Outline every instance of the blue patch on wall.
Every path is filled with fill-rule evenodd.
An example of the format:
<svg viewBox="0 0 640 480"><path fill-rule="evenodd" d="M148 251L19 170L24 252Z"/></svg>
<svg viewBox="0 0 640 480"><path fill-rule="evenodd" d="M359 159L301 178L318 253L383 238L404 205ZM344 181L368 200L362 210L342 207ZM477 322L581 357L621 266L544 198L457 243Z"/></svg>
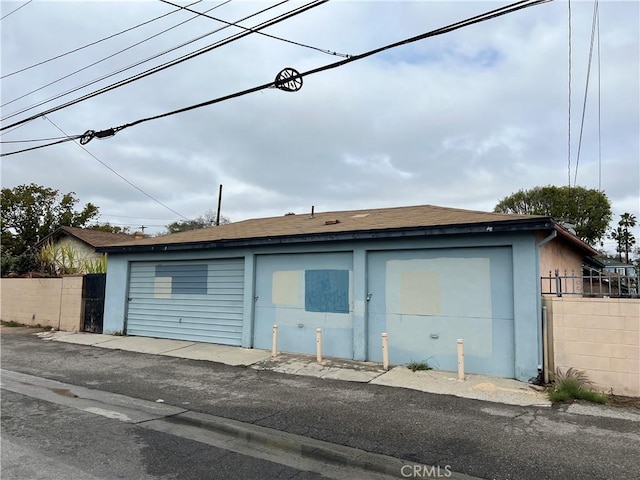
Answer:
<svg viewBox="0 0 640 480"><path fill-rule="evenodd" d="M171 277L172 281L171 286L171 294L207 294L208 267L206 264L174 265L167 264L165 265L156 265L155 277Z"/></svg>
<svg viewBox="0 0 640 480"><path fill-rule="evenodd" d="M343 313L349 313L349 270L305 270L305 310L312 312Z"/></svg>

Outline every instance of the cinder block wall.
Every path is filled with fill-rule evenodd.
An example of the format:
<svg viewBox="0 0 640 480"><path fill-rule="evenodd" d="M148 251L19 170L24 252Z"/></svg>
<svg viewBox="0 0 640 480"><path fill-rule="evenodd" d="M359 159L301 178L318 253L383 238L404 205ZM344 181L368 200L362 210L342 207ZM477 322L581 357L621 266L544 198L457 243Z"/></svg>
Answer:
<svg viewBox="0 0 640 480"><path fill-rule="evenodd" d="M633 396L640 396L640 299L588 298L564 296L565 297L546 297L542 300L547 308L550 334L552 338L551 355L554 367L558 367L564 370L571 367L583 370L594 383L596 388L608 394L612 389L614 394Z"/></svg>
<svg viewBox="0 0 640 480"><path fill-rule="evenodd" d="M28 325L40 325L68 331L79 331L81 327L83 302L82 301L83 275L58 278L1 278L0 283L0 318L4 321L13 321Z"/></svg>

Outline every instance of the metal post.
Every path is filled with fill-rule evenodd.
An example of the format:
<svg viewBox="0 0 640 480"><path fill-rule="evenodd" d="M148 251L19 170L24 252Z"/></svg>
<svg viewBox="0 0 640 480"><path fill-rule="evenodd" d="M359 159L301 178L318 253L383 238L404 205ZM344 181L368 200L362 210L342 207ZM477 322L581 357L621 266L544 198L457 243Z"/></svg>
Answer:
<svg viewBox="0 0 640 480"><path fill-rule="evenodd" d="M278 327L277 325L273 325L272 333L272 354L271 356L275 358L277 355L277 343Z"/></svg>
<svg viewBox="0 0 640 480"><path fill-rule="evenodd" d="M545 385L549 383L549 356L548 333L548 326L547 307L542 305L542 315L543 355L543 377Z"/></svg>
<svg viewBox="0 0 640 480"><path fill-rule="evenodd" d="M389 366L388 343L388 337L387 333L383 333L381 334L382 340L382 350L383 364L383 368L384 370L388 370Z"/></svg>
<svg viewBox="0 0 640 480"><path fill-rule="evenodd" d="M458 367L458 380L462 381L465 379L464 370L464 360L463 343L463 339L457 339L457 345Z"/></svg>
<svg viewBox="0 0 640 480"><path fill-rule="evenodd" d="M558 297L562 297L562 291L561 280L559 274L559 270L557 269L555 270L556 290L556 296Z"/></svg>
<svg viewBox="0 0 640 480"><path fill-rule="evenodd" d="M321 364L322 360L322 330L319 328L317 328L316 333L316 337L317 363Z"/></svg>

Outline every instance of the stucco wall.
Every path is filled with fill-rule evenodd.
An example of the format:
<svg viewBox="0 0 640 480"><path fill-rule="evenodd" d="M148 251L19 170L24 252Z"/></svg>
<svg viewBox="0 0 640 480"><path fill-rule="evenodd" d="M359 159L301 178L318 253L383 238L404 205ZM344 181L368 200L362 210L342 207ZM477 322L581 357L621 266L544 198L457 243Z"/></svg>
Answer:
<svg viewBox="0 0 640 480"><path fill-rule="evenodd" d="M553 277L557 268L561 276L568 275L582 276L583 255L575 251L567 242L560 238L556 238L543 245L540 249L540 273L541 277ZM556 288L555 279L544 279L542 282L542 291L546 293L556 293ZM536 241L540 241L546 236L541 232L536 235ZM581 285L575 287L575 291L580 291ZM571 287L566 287L571 291Z"/></svg>
<svg viewBox="0 0 640 480"><path fill-rule="evenodd" d="M607 299L572 297L564 297L544 297L544 303L547 309L552 337L552 368L559 368L563 370L573 367L584 371L599 390L623 395L640 396L640 299Z"/></svg>
<svg viewBox="0 0 640 480"><path fill-rule="evenodd" d="M67 331L80 331L82 322L82 300L83 276L66 276L61 278L1 278L0 283L1 298L0 311L0 318L4 321L13 321L28 325L41 325Z"/></svg>
<svg viewBox="0 0 640 480"><path fill-rule="evenodd" d="M130 263L137 261L162 261L224 258L245 256L245 301L242 341L242 347L250 348L254 346L255 312L255 296L262 296L256 292L256 258L261 255L282 254L302 254L340 252L348 252L353 259L352 297L351 302L353 329L353 359L363 360L370 357L368 350L367 331L370 313L367 298L369 291L368 256L374 252L380 251L418 249L447 249L485 247L510 247L511 254L513 310L514 378L526 381L538 375L538 367L542 362L542 351L540 333L540 316L539 261L534 233L467 235L368 241L311 243L299 245L278 245L249 248L223 248L204 250L167 251L143 253L109 253L103 331L107 333L126 331ZM290 267L283 264L282 269L286 270ZM497 295L512 293L496 292ZM463 296L463 301L470 300ZM451 347L455 352L455 344Z"/></svg>
<svg viewBox="0 0 640 480"><path fill-rule="evenodd" d="M95 249L80 241L75 238L69 237L62 237L56 244L62 247L69 247L73 249L76 255L77 261L81 261L85 259L96 259L101 258L103 254L97 253L96 254Z"/></svg>

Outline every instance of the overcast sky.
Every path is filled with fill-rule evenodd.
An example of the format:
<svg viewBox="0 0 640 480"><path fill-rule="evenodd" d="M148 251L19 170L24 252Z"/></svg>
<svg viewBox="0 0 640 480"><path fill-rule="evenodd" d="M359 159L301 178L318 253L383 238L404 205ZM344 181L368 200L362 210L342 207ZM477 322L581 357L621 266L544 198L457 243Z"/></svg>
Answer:
<svg viewBox="0 0 640 480"><path fill-rule="evenodd" d="M595 44L579 162L577 158L594 8L593 1L572 1L571 160L568 156L568 2L558 0L395 49L305 78L302 90L293 93L270 89L125 129L112 138L92 141L84 148L126 179L182 216L192 218L216 208L219 183L224 185L222 213L233 221L315 210L337 210L427 204L491 211L500 199L520 189L543 185L565 185L577 175L577 185L605 190L617 215L628 211L640 218L639 2L600 1L600 70ZM2 53L2 127L243 31L231 26L154 60L17 115L13 114L224 26L221 22L181 10L111 39L16 74L9 74L178 9L157 0L84 2L36 0L29 3L1 1ZM267 83L286 66L301 72L342 59L255 33L164 71L48 115L48 119L69 135L113 127ZM354 55L483 13L509 2L433 2L331 1L265 30L270 34L326 50ZM76 193L82 204L92 202L101 208L100 221L158 232L180 216L141 193L72 142L2 158L2 187L33 183ZM1 135L2 142L61 136L59 129L41 117ZM231 23L266 7L265 3L234 0L208 13ZM303 3L287 2L241 24L250 27L293 9ZM103 61L106 57L191 18L182 25ZM30 143L1 143L4 153L35 145ZM202 1L191 7L201 12L223 3Z"/></svg>

